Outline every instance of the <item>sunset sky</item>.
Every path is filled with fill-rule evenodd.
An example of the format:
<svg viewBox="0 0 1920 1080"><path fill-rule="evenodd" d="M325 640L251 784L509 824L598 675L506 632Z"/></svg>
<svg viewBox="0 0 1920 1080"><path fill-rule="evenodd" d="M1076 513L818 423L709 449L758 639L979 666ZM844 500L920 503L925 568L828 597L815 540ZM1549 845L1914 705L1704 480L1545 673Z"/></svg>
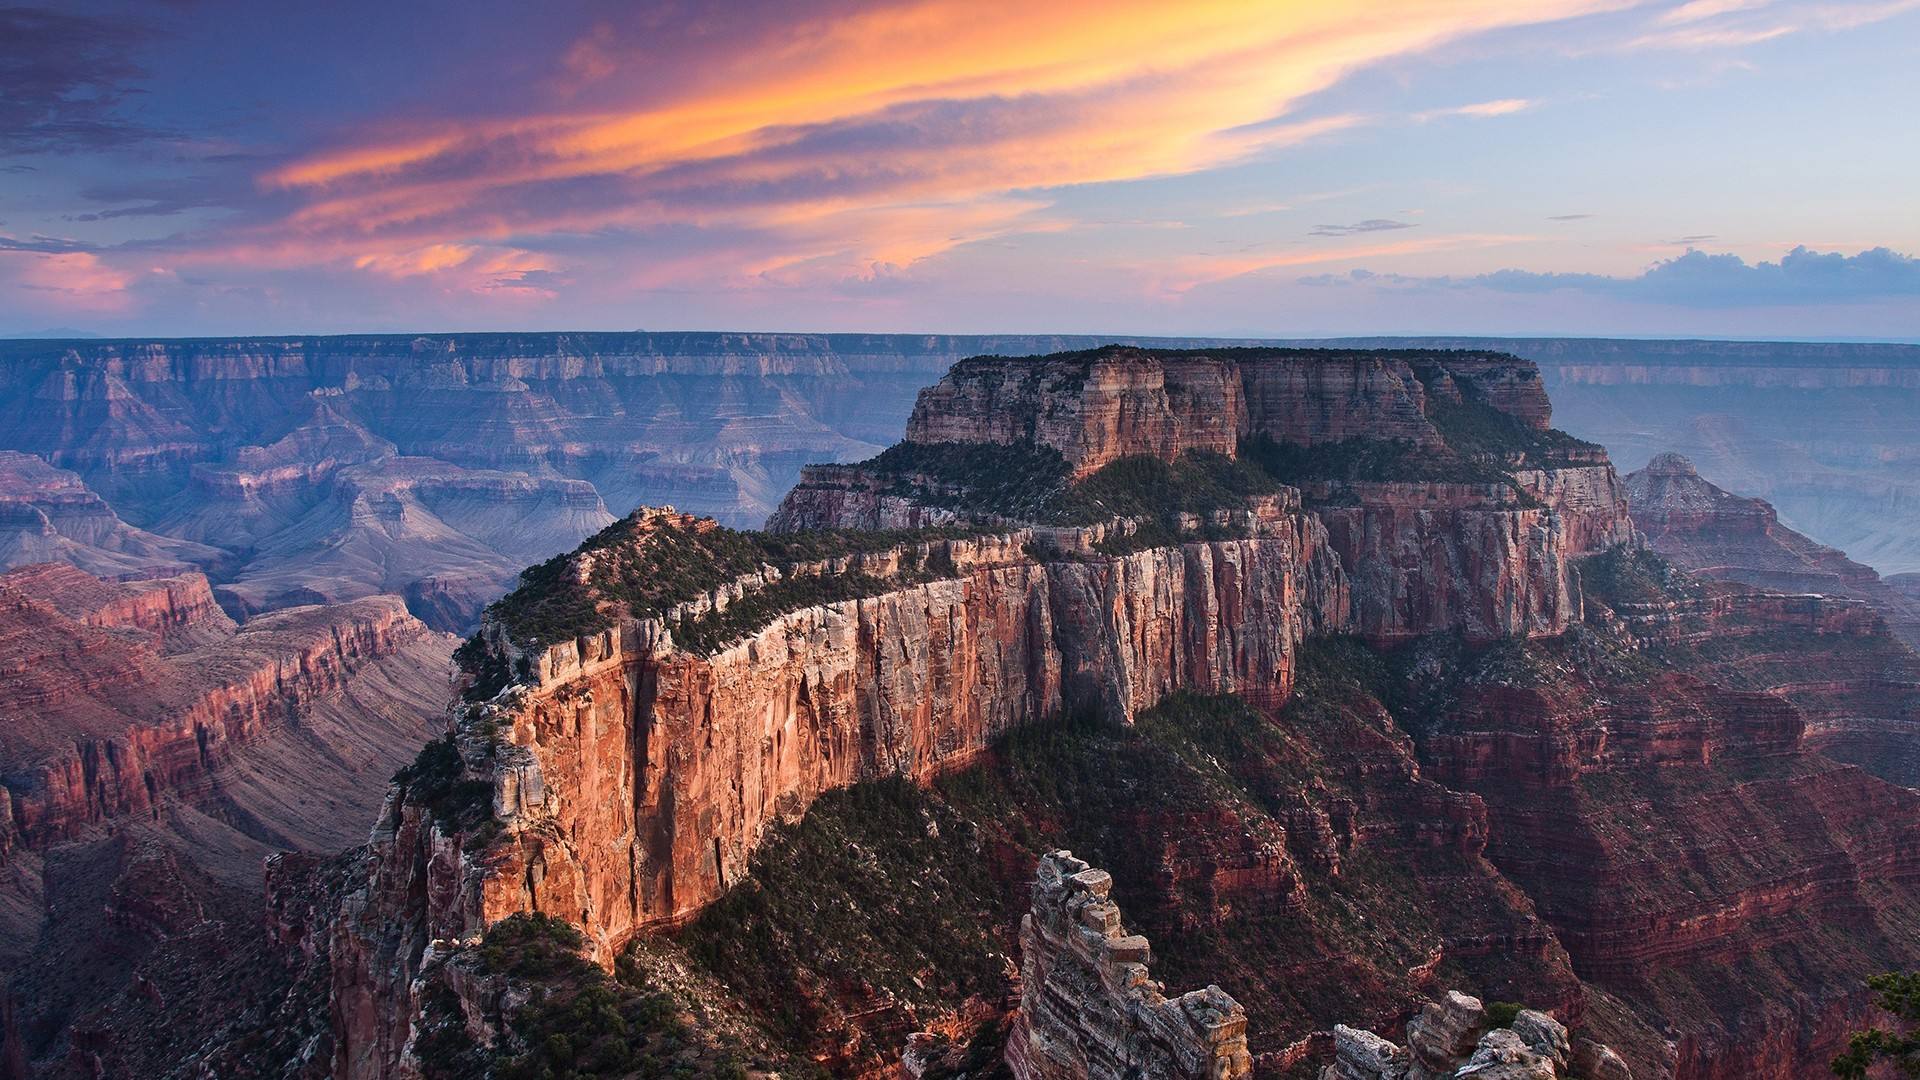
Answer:
<svg viewBox="0 0 1920 1080"><path fill-rule="evenodd" d="M1683 4L1544 0L1383 0L1377 3L884 2L227 4L183 2L0 8L0 335L62 329L121 335L582 328L1000 331L1272 335L1451 332L1920 339L1920 0L1692 0Z"/></svg>

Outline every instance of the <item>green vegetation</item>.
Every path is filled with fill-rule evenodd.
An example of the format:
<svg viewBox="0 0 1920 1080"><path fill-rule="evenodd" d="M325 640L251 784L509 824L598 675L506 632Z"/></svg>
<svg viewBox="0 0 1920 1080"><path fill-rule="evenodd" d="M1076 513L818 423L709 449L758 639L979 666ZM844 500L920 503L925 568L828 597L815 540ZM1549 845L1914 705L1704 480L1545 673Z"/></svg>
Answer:
<svg viewBox="0 0 1920 1080"><path fill-rule="evenodd" d="M1312 447L1278 443L1265 435L1242 441L1237 452L1280 482L1294 485L1314 481L1436 482L1471 484L1511 483L1510 471L1487 462L1441 455L1424 450L1409 440L1352 438Z"/></svg>
<svg viewBox="0 0 1920 1080"><path fill-rule="evenodd" d="M1584 560L1579 566L1580 579L1586 594L1614 607L1624 604L1657 604L1686 599L1700 594L1701 588L1697 580L1649 549L1621 545Z"/></svg>
<svg viewBox="0 0 1920 1080"><path fill-rule="evenodd" d="M1504 1001L1494 1001L1486 1005L1486 1017L1490 1028L1507 1028L1511 1026L1519 1013L1526 1007L1519 1003Z"/></svg>
<svg viewBox="0 0 1920 1080"><path fill-rule="evenodd" d="M941 529L875 531L842 530L771 533L733 530L708 521L688 521L636 513L591 536L573 554L558 556L523 572L519 586L487 609L521 647L534 648L612 626L620 610L638 617L662 614L739 577L773 567L863 553L877 552L908 544L975 535L979 530ZM463 657L463 669L478 676L483 673L485 649L477 646ZM591 571L583 583L576 568L582 556L590 557Z"/></svg>
<svg viewBox="0 0 1920 1080"><path fill-rule="evenodd" d="M725 608L675 622L672 628L675 643L681 648L700 654L711 654L723 646L769 624L780 615L812 606L875 596L899 588L905 582L884 580L860 573L788 577L740 597Z"/></svg>
<svg viewBox="0 0 1920 1080"><path fill-rule="evenodd" d="M471 830L492 820L492 785L485 780L464 779L464 763L454 737L449 734L426 744L413 762L397 771L392 778L395 783L407 785L410 800L427 808L443 832Z"/></svg>
<svg viewBox="0 0 1920 1080"><path fill-rule="evenodd" d="M893 478L893 492L930 506L998 516L1021 521L1042 519L1071 484L1069 463L1057 450L1045 446L984 443L951 443L929 444L901 442L858 466L872 475Z"/></svg>
<svg viewBox="0 0 1920 1080"><path fill-rule="evenodd" d="M680 940L692 956L795 1042L824 1044L850 1038L853 1058L897 1054L897 1047L869 1041L872 1033L832 1031L834 1009L887 996L924 1008L952 1007L970 996L996 1002L1006 991L1010 922L991 876L981 835L971 823L929 792L898 778L866 782L822 796L799 823L780 827L752 858L750 875L682 932Z"/></svg>
<svg viewBox="0 0 1920 1080"><path fill-rule="evenodd" d="M1436 394L1428 398L1427 417L1451 450L1463 460L1494 467L1551 467L1570 463L1602 451L1600 445L1584 441L1556 429L1537 429L1485 402L1474 399L1469 388L1463 387L1463 401L1455 402Z"/></svg>
<svg viewBox="0 0 1920 1080"><path fill-rule="evenodd" d="M542 914L516 914L490 927L478 952L479 974L506 977L525 998L505 1019L505 1037L490 1051L476 1045L466 1033L456 997L443 981L432 982L423 1006L424 1027L415 1045L426 1080L584 1080L595 1077L744 1078L746 1070L728 1053L709 1045L682 1019L675 1000L640 983L635 969L624 965L613 978L580 956L583 937L570 923Z"/></svg>
<svg viewBox="0 0 1920 1080"><path fill-rule="evenodd" d="M454 650L453 659L457 668L468 675L469 681L462 693L463 700L477 702L490 699L512 682L513 672L504 658L489 648L483 637L475 633Z"/></svg>
<svg viewBox="0 0 1920 1080"><path fill-rule="evenodd" d="M1877 1064L1886 1063L1906 1078L1920 1077L1920 972L1882 974L1868 979L1868 985L1876 993L1875 1004L1896 1020L1895 1028L1875 1027L1855 1033L1851 1038L1847 1050L1831 1062L1832 1072L1843 1080L1866 1080Z"/></svg>

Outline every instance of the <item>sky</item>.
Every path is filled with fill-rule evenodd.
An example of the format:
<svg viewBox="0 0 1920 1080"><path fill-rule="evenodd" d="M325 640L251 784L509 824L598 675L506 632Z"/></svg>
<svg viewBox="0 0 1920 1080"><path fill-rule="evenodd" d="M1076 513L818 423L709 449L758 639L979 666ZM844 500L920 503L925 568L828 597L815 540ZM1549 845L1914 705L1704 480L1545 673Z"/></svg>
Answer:
<svg viewBox="0 0 1920 1080"><path fill-rule="evenodd" d="M1920 340L1920 136L1920 0L1380 0L1371 3L1084 0L736 0L726 3L67 2L0 9L0 332L160 336L525 329L737 329L1295 336L1448 333Z"/></svg>

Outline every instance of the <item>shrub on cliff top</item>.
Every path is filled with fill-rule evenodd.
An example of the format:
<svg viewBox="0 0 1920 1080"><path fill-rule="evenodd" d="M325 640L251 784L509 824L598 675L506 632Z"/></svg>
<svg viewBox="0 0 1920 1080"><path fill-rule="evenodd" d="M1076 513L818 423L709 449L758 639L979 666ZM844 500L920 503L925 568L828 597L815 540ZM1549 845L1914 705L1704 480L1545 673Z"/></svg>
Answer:
<svg viewBox="0 0 1920 1080"><path fill-rule="evenodd" d="M492 786L488 781L464 778L465 765L453 736L449 734L426 744L411 763L394 773L393 782L407 786L409 799L427 809L436 823L445 832L472 829L492 818Z"/></svg>
<svg viewBox="0 0 1920 1080"><path fill-rule="evenodd" d="M522 572L519 586L488 608L488 616L505 627L512 638L524 648L536 648L606 628L623 612L639 617L658 616L736 579L760 570L856 554L885 551L903 545L976 534L978 530L940 529L867 531L835 530L771 533L734 530L706 520L684 521L643 510L612 524L586 540L574 553L558 556ZM462 657L463 669L479 678L486 676L486 649L478 645ZM591 571L583 582L579 569L581 557L590 556Z"/></svg>
<svg viewBox="0 0 1920 1080"><path fill-rule="evenodd" d="M506 1017L506 1037L494 1049L489 1075L496 1080L570 1080L574 1078L648 1076L739 1078L746 1074L731 1054L708 1044L682 1019L676 1002L668 995L632 981L632 970L623 968L621 979L612 977L579 955L584 937L567 921L546 915L522 913L500 921L488 930L477 956L482 973L508 978L525 1000ZM469 1051L449 1035L443 1048L457 1055Z"/></svg>

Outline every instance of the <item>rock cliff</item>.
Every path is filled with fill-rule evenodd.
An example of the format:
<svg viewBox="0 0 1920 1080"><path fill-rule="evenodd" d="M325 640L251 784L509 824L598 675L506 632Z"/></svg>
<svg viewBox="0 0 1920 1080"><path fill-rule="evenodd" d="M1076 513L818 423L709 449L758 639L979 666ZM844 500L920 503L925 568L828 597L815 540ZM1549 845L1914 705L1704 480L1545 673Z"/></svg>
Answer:
<svg viewBox="0 0 1920 1080"><path fill-rule="evenodd" d="M1873 569L1782 525L1774 508L1764 500L1734 495L1701 478L1692 463L1679 454L1663 453L1626 479L1633 521L1657 551L1692 573L1787 593L1816 593L1867 600L1886 617L1891 628L1909 644L1920 648L1920 605L1882 580Z"/></svg>
<svg viewBox="0 0 1920 1080"><path fill-rule="evenodd" d="M1822 732L1899 721L1913 701L1903 650L1865 603L1698 580L1637 548L1622 485L1598 449L1557 434L1527 364L1496 356L1101 352L1032 361L970 360L927 394L911 439L870 462L810 473L765 533L739 533L667 510L636 513L525 576L463 653L471 685L456 731L400 774L330 940L335 1071L343 1077L414 1076L436 1028L425 993L469 963L487 930L530 912L578 926L581 951L609 966L638 938L680 939L764 1010L795 1000L753 966L777 955L818 1024L792 1037L850 1073L877 1067L872 1049L931 1021L928 1044L990 1028L995 979L957 926L996 917L978 882L928 935L967 976L930 978L934 953L888 929L820 914L827 898L777 897L767 854L808 810L885 779L941 793L886 841L834 869L897 881L918 871L864 867L932 848L990 870L1068 845L1099 856L1183 983L1225 985L1251 1018L1247 1052L1260 1069L1292 1070L1338 1046L1325 1027L1344 1017L1389 1030L1440 985L1491 987L1595 1031L1645 1075L1786 1078L1823 1057L1865 1006L1863 976L1916 962L1920 809L1908 787L1822 755ZM1111 1013L1088 1017L1094 979L1037 932L1023 956L1042 985L1077 983L1079 999L1053 999L1040 1046L1115 1045ZM1552 1052L1505 1028L1456 1046L1466 1065L1562 1068ZM1356 406L1395 437L1356 436L1314 386L1380 395ZM1195 704L1191 690L1237 695L1238 704ZM891 912L912 905L867 895L856 907ZM1303 693L1303 655L1319 669Z"/></svg>
<svg viewBox="0 0 1920 1080"><path fill-rule="evenodd" d="M1254 436L1310 447L1356 438L1407 441L1430 452L1446 446L1428 413L1429 393L1458 401L1466 394L1533 429L1547 429L1551 411L1536 368L1513 357L1433 352L1229 349L1190 352L1111 348L1025 360L984 357L963 361L920 396L907 426L908 443L1031 444L1059 451L1079 477L1123 456L1150 455L1171 461L1192 450L1232 455L1241 440Z"/></svg>
<svg viewBox="0 0 1920 1080"><path fill-rule="evenodd" d="M1003 731L1078 707L1128 716L1180 687L1200 687L1276 703L1291 690L1294 646L1345 610L1344 580L1311 519L1294 514L1260 524L1260 535L1089 560L1033 558L1031 532L935 541L912 561L952 568L933 580L785 613L703 656L677 647L667 619L632 621L531 655L528 680L476 709L461 746L462 768L483 779L498 827L481 837L436 823L431 805L404 785L396 790L375 831L373 878L363 908L343 923L336 945L343 1072L387 1076L405 1047L410 941L468 935L516 911L539 911L578 923L603 964L639 930L684 922L738 880L768 827L801 814L821 792L878 775L925 778L969 764ZM431 896L425 908L404 898Z"/></svg>
<svg viewBox="0 0 1920 1080"><path fill-rule="evenodd" d="M1005 1060L1016 1080L1116 1080L1138 1076L1164 1077L1168 1080L1232 1080L1252 1074L1252 1059L1247 1049L1245 1010L1217 985L1167 998L1161 985L1150 980L1151 949L1146 938L1128 933L1110 896L1112 877L1063 850L1042 856L1034 885L1031 911L1021 919L1021 1003L1014 1017Z"/></svg>
<svg viewBox="0 0 1920 1080"><path fill-rule="evenodd" d="M3 827L16 844L39 847L77 835L90 825L125 815L153 813L160 798L198 787L242 745L303 712L311 701L337 694L358 667L407 650L428 635L393 597L378 597L337 608L295 608L236 630L210 603L207 582L200 577L113 587L69 567L29 567L0 576L0 651L7 675L0 707L21 721L10 726L4 747L11 812ZM212 633L196 635L186 631L196 621Z"/></svg>
<svg viewBox="0 0 1920 1080"><path fill-rule="evenodd" d="M14 1048L43 1075L61 1075L60 1060L84 1073L99 1061L106 1075L155 1075L178 1062L186 1034L203 1035L190 1009L153 1031L96 1018L96 1010L155 1007L186 983L206 982L210 1001L232 1002L219 986L255 986L260 972L239 969L216 977L194 966L228 956L256 956L250 942L261 910L261 860L278 849L329 852L362 840L388 778L445 719L452 641L411 619L396 597L370 598L334 608L296 607L235 627L200 574L125 582L106 581L65 565L36 565L0 574L0 709L10 718L0 734L0 967L20 1013ZM153 1070L125 1062L135 1043L143 1043Z"/></svg>

